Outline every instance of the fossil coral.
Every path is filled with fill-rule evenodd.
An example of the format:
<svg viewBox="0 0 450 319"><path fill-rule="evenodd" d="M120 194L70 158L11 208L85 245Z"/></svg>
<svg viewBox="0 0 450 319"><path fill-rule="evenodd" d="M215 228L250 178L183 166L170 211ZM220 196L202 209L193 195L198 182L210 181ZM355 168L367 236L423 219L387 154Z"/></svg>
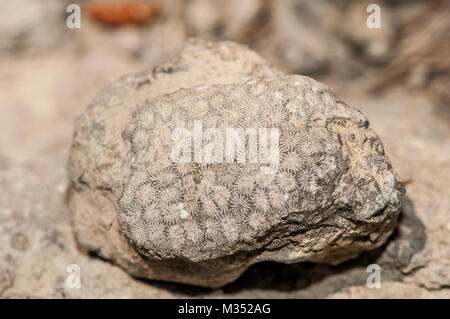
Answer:
<svg viewBox="0 0 450 319"><path fill-rule="evenodd" d="M69 199L75 233L80 244L117 263L135 276L217 287L234 280L252 263L267 260L289 263L307 260L336 264L383 244L396 226L403 189L396 180L391 166L378 138L368 126L368 121L359 111L345 104L332 94L325 85L303 76L280 74L249 50L231 43L213 43L191 40L178 57L150 73L127 77L107 89L77 121L69 165L72 184ZM252 125L256 132L263 132L271 141L265 145L260 137L254 144L249 133L244 146L253 146L236 151L233 163L223 152L223 162L204 162L207 140L197 140L198 120L202 123L201 130L215 129L224 136L229 128L247 129ZM192 162L180 164L171 157L177 140L170 134L180 128L193 133L187 152ZM110 209L102 215L98 212L97 197L111 202ZM117 106L107 106L112 94L120 97ZM278 157L280 165L268 168L267 160ZM260 150L256 157L265 161L250 161L252 150ZM278 136L279 152L270 152ZM224 72L220 76L210 68ZM87 207L88 214L79 211ZM241 155L245 161L236 161Z"/></svg>

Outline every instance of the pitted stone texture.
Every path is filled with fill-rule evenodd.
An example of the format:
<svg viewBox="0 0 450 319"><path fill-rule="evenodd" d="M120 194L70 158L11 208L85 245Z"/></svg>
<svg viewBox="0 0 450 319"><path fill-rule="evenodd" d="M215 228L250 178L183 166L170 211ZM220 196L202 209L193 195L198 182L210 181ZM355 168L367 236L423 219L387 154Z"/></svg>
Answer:
<svg viewBox="0 0 450 319"><path fill-rule="evenodd" d="M395 179L389 159L385 156L382 144L359 111L348 106L333 95L326 86L307 77L281 75L253 53L242 47L230 43L214 44L191 41L176 59L167 65L155 68L154 72L127 78L110 87L121 94L114 104L101 102L111 100L114 95L108 90L78 119L69 165L72 184L69 199L76 238L81 245L118 264L135 276L213 287L221 286L234 280L253 263L268 260L289 263L308 260L336 264L383 244L396 226L403 189ZM203 129L219 128L225 136L226 128L277 128L280 133L280 166L273 175L260 170L262 163L244 163L175 163L170 156L175 142L171 140L172 130L182 127L192 131L194 121L202 120ZM206 61L202 58L208 55L215 59ZM230 64L229 56L236 57Z"/></svg>
<svg viewBox="0 0 450 319"><path fill-rule="evenodd" d="M252 81L237 85L207 86L178 91L148 103L140 110L125 132L131 141L133 168L120 200L119 222L126 237L141 254L153 258L186 258L196 262L230 255L240 251L253 251L269 246L272 252L280 247L291 251L288 255L274 257L279 261L292 262L318 256L333 243L335 250L343 249L343 257L325 255L321 258L332 263L348 258L347 243L362 247L375 247L386 232L385 227L392 230L400 204L400 194L388 160L377 137L367 127L367 121L359 112L343 104L322 85L308 78L299 76L286 76ZM280 129L280 164L277 172L266 174L261 168L267 165L262 163L249 163L247 146L244 163L225 163L225 153L218 159L221 163L197 164L174 163L171 159L171 151L179 141L171 141L171 133L180 127L194 132L194 121L203 121L205 128L219 128L225 141L226 128L258 129L275 127ZM258 142L257 150L263 146ZM368 239L357 239L364 236Z"/></svg>
<svg viewBox="0 0 450 319"><path fill-rule="evenodd" d="M238 44L230 42L224 42L216 43L190 39L180 53L169 61L155 68L150 72L146 71L123 77L103 90L100 95L96 97L85 112L76 118L73 141L70 156L69 167L70 175L77 185L84 184L100 189L111 189L116 195L120 195L123 181L128 176L129 146L123 142L121 134L130 122L132 112L143 104L146 99L152 99L177 90L203 84L225 84L244 81L252 77L274 76L279 74L273 67L252 51Z"/></svg>

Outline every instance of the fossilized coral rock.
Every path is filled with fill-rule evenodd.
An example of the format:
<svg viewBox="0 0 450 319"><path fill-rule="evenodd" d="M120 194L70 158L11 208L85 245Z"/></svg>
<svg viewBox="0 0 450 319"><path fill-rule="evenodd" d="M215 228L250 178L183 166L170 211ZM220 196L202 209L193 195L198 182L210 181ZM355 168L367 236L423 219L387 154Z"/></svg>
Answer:
<svg viewBox="0 0 450 319"><path fill-rule="evenodd" d="M390 163L378 138L359 111L348 106L333 95L326 86L306 77L282 75L249 50L233 43L212 43L190 40L178 57L151 72L128 76L106 89L77 121L69 164L71 183L69 202L75 234L81 246L117 263L134 276L216 287L234 280L253 263L268 260L288 263L308 261L336 264L383 244L396 226L403 188L395 179ZM249 163L249 150L244 151L247 161L242 163L178 163L171 160L175 142L171 139L173 131L180 127L193 131L196 121L201 121L205 131L209 128L216 128L225 134L227 128L277 128L279 133L279 165L271 172L261 169L266 163Z"/></svg>

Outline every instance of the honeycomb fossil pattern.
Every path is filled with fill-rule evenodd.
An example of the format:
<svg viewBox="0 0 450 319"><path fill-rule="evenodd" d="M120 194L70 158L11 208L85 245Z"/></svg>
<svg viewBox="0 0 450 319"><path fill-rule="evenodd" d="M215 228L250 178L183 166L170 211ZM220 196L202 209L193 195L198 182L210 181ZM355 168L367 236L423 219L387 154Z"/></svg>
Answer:
<svg viewBox="0 0 450 319"><path fill-rule="evenodd" d="M251 80L243 84L235 85L204 86L180 90L149 102L138 111L126 131L134 157L131 175L124 188L120 199L119 222L122 232L130 242L141 254L154 257L161 256L184 257L195 259L204 253L213 258L232 253L237 241L243 248L246 244L267 236L290 215L300 212L326 210L329 199L339 184L343 173L348 170L348 161L341 138L332 127L337 119L350 120L359 125L365 125L366 120L360 113L341 102L323 85L309 78L297 76L287 76L283 78ZM171 139L172 130L182 127L192 131L195 120L202 120L204 130L208 128L218 128L225 134L225 128L279 128L280 161L278 171L274 174L265 174L259 169L265 163L248 163L248 148L246 148L246 163L175 163L171 158L171 150L176 142Z"/></svg>
<svg viewBox="0 0 450 319"><path fill-rule="evenodd" d="M67 197L76 238L80 246L122 267L132 276L211 287L220 287L238 278L250 265L264 261L291 263L306 261L337 265L385 243L397 225L404 188L396 178L379 138L359 111L347 105L334 96L325 85L300 75L284 75L246 47L230 42L209 42L191 38L177 56L154 69L124 77L108 86L76 120L68 168L71 183ZM262 127L269 130L258 129L258 138L248 138L245 147L234 154L234 159L246 159L231 163L215 161L228 154L227 148L229 137L227 128L254 129ZM261 151L280 164L274 174L269 174L271 166L261 162ZM280 153L271 153L273 141L278 141ZM180 147L179 141L191 141L191 147ZM203 139L197 136L200 120ZM187 131L194 132L193 137L184 135ZM252 161L257 152L258 162ZM213 160L201 161L202 156Z"/></svg>

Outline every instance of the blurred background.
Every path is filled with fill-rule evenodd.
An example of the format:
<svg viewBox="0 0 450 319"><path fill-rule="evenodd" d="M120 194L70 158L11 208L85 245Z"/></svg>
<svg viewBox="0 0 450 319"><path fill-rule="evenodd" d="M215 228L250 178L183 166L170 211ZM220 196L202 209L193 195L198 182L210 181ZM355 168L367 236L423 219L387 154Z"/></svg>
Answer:
<svg viewBox="0 0 450 319"><path fill-rule="evenodd" d="M9 290L45 296L121 297L125 296L166 297L188 292L175 285L153 286L136 282L113 266L81 255L75 248L65 210L64 193L67 186L65 167L73 130L73 120L105 86L125 74L149 69L175 54L189 36L213 40L232 40L249 46L284 72L307 75L325 83L345 102L362 110L381 139L396 171L405 185L421 230L414 229L400 230L426 243L418 248L410 248L407 242L393 245L402 254L423 254L421 269L405 279L401 273L391 272L393 284L384 290L366 292L356 287L365 283L365 267L357 271L352 266L291 268L253 268L228 290L244 297L297 297L352 296L405 297L438 296L441 290L450 285L450 101L450 0L125 0L80 0L76 2L63 0L0 0L0 297L10 272L25 273L22 280L16 278ZM63 285L67 258L89 265L91 290L82 293L64 290ZM81 7L81 28L68 28L66 8L72 2ZM369 28L367 8L372 2L381 8L381 28ZM116 280L105 285L104 271L115 272ZM302 276L303 272L319 274L314 280ZM41 225L43 216L53 221ZM33 245L32 238L37 238L40 245ZM450 296L448 288L444 296Z"/></svg>
<svg viewBox="0 0 450 319"><path fill-rule="evenodd" d="M71 136L69 127L73 116L83 109L101 88L126 73L147 69L175 54L182 46L188 36L214 40L231 40L248 45L283 71L308 75L324 82L336 91L351 86L353 91L380 95L400 86L417 94L429 97L443 115L448 117L450 100L449 90L450 76L450 0L399 0L373 1L341 0L178 0L84 0L76 2L81 8L81 28L70 29L66 25L66 6L74 1L56 0L0 0L0 119L3 133L0 137L0 153L15 159L27 159L33 152L51 147L63 136ZM370 29L366 24L369 14L366 7L373 2L381 7L381 28Z"/></svg>

